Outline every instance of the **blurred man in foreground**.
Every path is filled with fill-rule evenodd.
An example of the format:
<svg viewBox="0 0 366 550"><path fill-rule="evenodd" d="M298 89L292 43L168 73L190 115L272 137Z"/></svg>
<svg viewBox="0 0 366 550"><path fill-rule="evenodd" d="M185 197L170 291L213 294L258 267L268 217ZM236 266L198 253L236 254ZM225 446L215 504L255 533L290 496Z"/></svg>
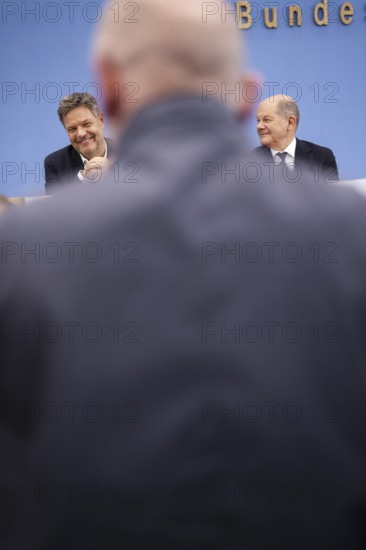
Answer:
<svg viewBox="0 0 366 550"><path fill-rule="evenodd" d="M284 175L288 175L289 182L293 178L297 181L305 178L316 183L333 182L339 180L336 161L333 152L329 149L295 137L298 128L300 116L298 107L294 99L289 96L279 94L268 98L260 103L257 112L257 132L262 146L256 148L256 152L267 161L271 161L279 165L285 164Z"/></svg>
<svg viewBox="0 0 366 550"><path fill-rule="evenodd" d="M96 41L96 54L108 113L119 136L119 179L78 188L8 216L1 227L2 272L0 294L2 330L0 396L2 405L2 549L55 550L135 550L352 549L361 548L365 538L365 419L366 206L354 192L332 186L287 185L254 178L256 163L249 155L237 121L247 107L203 98L200 92L207 82L224 83L229 90L240 77L239 46L235 22L218 14L202 23L202 5L195 0L174 4L169 0L140 0L137 24L126 23L108 8ZM111 81L122 90L129 81L139 87L139 103L129 103L111 93ZM138 182L126 183L123 170L127 164L133 165Z"/></svg>

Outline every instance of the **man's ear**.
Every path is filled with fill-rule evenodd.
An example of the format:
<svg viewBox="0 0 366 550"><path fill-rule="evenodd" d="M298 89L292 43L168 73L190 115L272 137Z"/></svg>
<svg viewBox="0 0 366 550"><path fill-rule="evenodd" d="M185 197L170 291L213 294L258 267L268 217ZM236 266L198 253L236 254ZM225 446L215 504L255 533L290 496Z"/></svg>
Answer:
<svg viewBox="0 0 366 550"><path fill-rule="evenodd" d="M104 105L104 110L111 123L117 122L121 115L121 103L120 99L121 77L120 69L113 63L105 59L100 59L97 63L97 70L102 91L102 101Z"/></svg>
<svg viewBox="0 0 366 550"><path fill-rule="evenodd" d="M251 72L244 75L240 78L240 100L237 111L238 120L243 121L249 118L254 111L257 103L262 99L262 86L263 78L257 73Z"/></svg>
<svg viewBox="0 0 366 550"><path fill-rule="evenodd" d="M292 130L296 130L297 125L297 121L295 116L289 116L288 119L288 129L292 131Z"/></svg>

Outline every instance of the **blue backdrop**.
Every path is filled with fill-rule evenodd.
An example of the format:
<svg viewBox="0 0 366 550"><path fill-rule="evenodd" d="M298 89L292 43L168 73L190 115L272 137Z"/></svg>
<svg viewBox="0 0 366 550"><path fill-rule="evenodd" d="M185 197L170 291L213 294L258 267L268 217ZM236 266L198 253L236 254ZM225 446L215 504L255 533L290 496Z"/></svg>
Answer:
<svg viewBox="0 0 366 550"><path fill-rule="evenodd" d="M102 2L35 2L27 0L1 3L1 119L3 126L0 192L12 196L44 194L43 158L49 153L68 144L67 136L57 117L56 110L61 97L75 91L88 91L97 97L101 94L90 60L89 50L93 31L105 8ZM247 41L249 50L249 65L261 74L262 84L254 89L259 99L274 93L286 93L297 98L301 113L299 137L332 148L336 156L342 178L358 178L366 176L365 149L366 110L364 104L366 85L366 34L365 7L360 0L353 1L354 15L351 24L343 25L338 17L342 2L329 3L329 21L327 26L316 26L313 17L315 2L310 6L307 0L292 2L302 8L302 27L289 27L286 8L290 2L249 2L253 17L251 29L240 31ZM263 7L277 7L278 28L267 29L263 20ZM258 145L254 117L249 122L252 146ZM206 2L206 14L215 9L225 10L220 2ZM123 16L133 18L136 3L128 2Z"/></svg>

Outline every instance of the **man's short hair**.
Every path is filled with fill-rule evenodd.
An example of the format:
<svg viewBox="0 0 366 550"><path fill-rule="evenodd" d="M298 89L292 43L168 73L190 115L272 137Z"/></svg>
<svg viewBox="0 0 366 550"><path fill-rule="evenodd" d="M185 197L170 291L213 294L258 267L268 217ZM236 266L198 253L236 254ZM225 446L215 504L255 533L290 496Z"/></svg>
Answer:
<svg viewBox="0 0 366 550"><path fill-rule="evenodd" d="M65 115L73 109L80 106L84 106L91 110L95 117L98 117L100 113L96 98L90 94L86 93L74 93L70 95L63 97L60 102L57 112L60 120L62 124L64 124L63 120Z"/></svg>
<svg viewBox="0 0 366 550"><path fill-rule="evenodd" d="M282 98L278 103L277 111L279 115L284 117L289 116L294 116L296 119L296 126L298 126L299 125L300 115L298 107L295 101L286 98Z"/></svg>

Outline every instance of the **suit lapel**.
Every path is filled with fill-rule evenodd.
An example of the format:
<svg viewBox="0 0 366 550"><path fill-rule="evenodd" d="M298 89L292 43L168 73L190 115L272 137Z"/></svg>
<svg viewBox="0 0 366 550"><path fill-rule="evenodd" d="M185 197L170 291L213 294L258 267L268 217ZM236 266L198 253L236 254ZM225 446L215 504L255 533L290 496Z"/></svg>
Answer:
<svg viewBox="0 0 366 550"><path fill-rule="evenodd" d="M306 143L298 139L296 139L295 159L295 163L301 165L307 164L308 165L312 165L314 160L314 155L311 147Z"/></svg>
<svg viewBox="0 0 366 550"><path fill-rule="evenodd" d="M79 153L71 146L71 152L70 154L73 167L77 172L82 169L84 168L83 162Z"/></svg>

